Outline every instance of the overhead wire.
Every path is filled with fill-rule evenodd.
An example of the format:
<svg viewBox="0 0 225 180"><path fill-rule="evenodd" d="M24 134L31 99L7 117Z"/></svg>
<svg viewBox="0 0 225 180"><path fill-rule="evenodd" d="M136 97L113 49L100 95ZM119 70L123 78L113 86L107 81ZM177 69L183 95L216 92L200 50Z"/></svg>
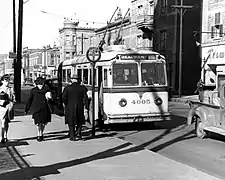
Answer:
<svg viewBox="0 0 225 180"><path fill-rule="evenodd" d="M3 28L3 30L7 28L13 21L13 18L11 18L6 24ZM32 0L27 0L24 2L22 3L25 4L29 2L30 1Z"/></svg>

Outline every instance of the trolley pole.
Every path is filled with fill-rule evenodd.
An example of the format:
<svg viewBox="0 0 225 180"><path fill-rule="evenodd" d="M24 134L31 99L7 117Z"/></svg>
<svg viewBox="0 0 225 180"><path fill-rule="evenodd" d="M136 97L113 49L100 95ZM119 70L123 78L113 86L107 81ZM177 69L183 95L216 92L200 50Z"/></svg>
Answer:
<svg viewBox="0 0 225 180"><path fill-rule="evenodd" d="M178 96L181 97L182 91L182 60L183 62L182 57L182 48L183 50L182 46L183 30L183 14L184 14L186 9L190 9L194 7L192 6L183 5L183 0L181 0L181 4L179 5L173 5L170 7L178 9L180 13L180 28L179 45L179 81Z"/></svg>
<svg viewBox="0 0 225 180"><path fill-rule="evenodd" d="M14 80L15 84L14 84L16 100L18 102L22 101L21 100L21 75L22 61L21 63L22 55L22 35L23 17L23 0L19 0L19 5L18 22L18 29L17 52L17 59L15 64L14 65Z"/></svg>

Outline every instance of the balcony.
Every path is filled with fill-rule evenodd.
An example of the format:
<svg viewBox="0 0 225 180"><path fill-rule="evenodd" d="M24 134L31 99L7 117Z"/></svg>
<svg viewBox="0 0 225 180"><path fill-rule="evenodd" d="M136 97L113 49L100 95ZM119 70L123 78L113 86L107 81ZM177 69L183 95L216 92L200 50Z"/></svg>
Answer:
<svg viewBox="0 0 225 180"><path fill-rule="evenodd" d="M141 15L137 15L136 24L137 28L140 29L147 28L152 30L153 29L153 25L154 21L153 15L148 15L145 14Z"/></svg>
<svg viewBox="0 0 225 180"><path fill-rule="evenodd" d="M153 15L148 15L145 14L141 15L137 15L136 24L137 28L141 30L143 34L142 33L142 38L145 39L147 39L152 40L153 34L153 21L154 23Z"/></svg>

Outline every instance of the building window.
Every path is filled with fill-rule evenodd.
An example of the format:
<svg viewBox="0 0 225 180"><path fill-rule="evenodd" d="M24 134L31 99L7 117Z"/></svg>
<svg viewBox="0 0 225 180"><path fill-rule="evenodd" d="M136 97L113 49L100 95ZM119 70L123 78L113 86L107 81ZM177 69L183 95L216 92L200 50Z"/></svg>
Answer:
<svg viewBox="0 0 225 180"><path fill-rule="evenodd" d="M72 52L72 58L74 58L76 54L74 53L76 52Z"/></svg>
<svg viewBox="0 0 225 180"><path fill-rule="evenodd" d="M66 59L70 59L70 53L68 52L66 52Z"/></svg>
<svg viewBox="0 0 225 180"><path fill-rule="evenodd" d="M77 42L76 41L76 36L74 34L72 37L72 45L75 46Z"/></svg>
<svg viewBox="0 0 225 180"><path fill-rule="evenodd" d="M160 12L162 15L167 13L167 0L161 0L160 8Z"/></svg>
<svg viewBox="0 0 225 180"><path fill-rule="evenodd" d="M143 15L143 5L139 5L137 9L137 15Z"/></svg>
<svg viewBox="0 0 225 180"><path fill-rule="evenodd" d="M37 55L36 58L36 63L34 64L41 65L42 63L42 54L41 53L39 54L35 54Z"/></svg>
<svg viewBox="0 0 225 180"><path fill-rule="evenodd" d="M223 24L221 24L221 13L219 12L217 13L215 13L215 25L211 27L211 38L218 38L223 37Z"/></svg>
<svg viewBox="0 0 225 180"><path fill-rule="evenodd" d="M143 36L139 35L137 37L137 47L141 47L142 45L142 37Z"/></svg>
<svg viewBox="0 0 225 180"><path fill-rule="evenodd" d="M55 64L55 60L54 56L55 58L54 54L51 54L50 57L50 61L49 65L52 66Z"/></svg>
<svg viewBox="0 0 225 180"><path fill-rule="evenodd" d="M165 30L164 31L160 31L160 50L165 50L166 48L167 32Z"/></svg>
<svg viewBox="0 0 225 180"><path fill-rule="evenodd" d="M69 35L65 35L65 45L69 45L70 40L70 36Z"/></svg>
<svg viewBox="0 0 225 180"><path fill-rule="evenodd" d="M221 24L220 23L220 11L219 13L215 13L215 25Z"/></svg>

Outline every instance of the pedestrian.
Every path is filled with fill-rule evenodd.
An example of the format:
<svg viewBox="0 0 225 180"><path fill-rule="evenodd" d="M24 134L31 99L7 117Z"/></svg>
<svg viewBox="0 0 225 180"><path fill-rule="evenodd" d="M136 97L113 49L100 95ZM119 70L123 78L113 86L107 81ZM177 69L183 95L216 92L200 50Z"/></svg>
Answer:
<svg viewBox="0 0 225 180"><path fill-rule="evenodd" d="M6 143L8 140L8 132L10 120L12 120L14 117L14 110L13 108L15 100L14 92L13 88L9 87L9 84L10 76L6 74L1 77L0 96L0 112L1 130L1 143Z"/></svg>
<svg viewBox="0 0 225 180"><path fill-rule="evenodd" d="M33 120L34 118L34 123L37 127L37 141L43 141L44 139L44 135L43 135L45 127L47 124L47 123L51 122L51 110L50 106L48 102L51 98L51 93L50 89L46 86L44 85L45 81L45 79L41 77L38 77L35 81L36 87L32 88L30 92L30 95L25 108L25 114L27 114L31 109L32 115Z"/></svg>
<svg viewBox="0 0 225 180"><path fill-rule="evenodd" d="M62 99L65 106L65 124L67 124L69 128L69 137L71 141L79 140L82 139L81 131L82 129L82 125L85 124L84 109L85 107L85 111L88 111L88 101L87 90L85 86L80 84L80 82L78 77L76 74L71 77L71 82L73 83L65 87L62 95Z"/></svg>

